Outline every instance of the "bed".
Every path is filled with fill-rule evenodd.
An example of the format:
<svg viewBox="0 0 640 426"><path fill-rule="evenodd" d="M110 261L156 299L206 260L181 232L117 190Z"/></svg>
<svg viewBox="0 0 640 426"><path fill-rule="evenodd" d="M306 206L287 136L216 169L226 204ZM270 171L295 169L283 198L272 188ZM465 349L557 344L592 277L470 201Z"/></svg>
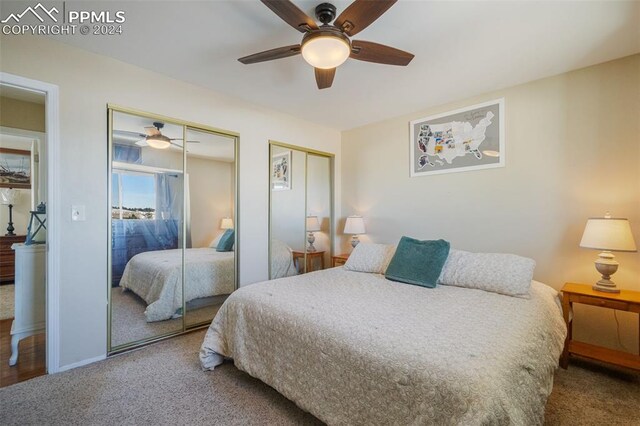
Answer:
<svg viewBox="0 0 640 426"><path fill-rule="evenodd" d="M126 265L124 272L119 284L123 289L132 291L143 299L147 304L145 315L147 322L159 321L169 319L180 313L182 306L182 249L149 251L135 255ZM234 252L217 252L215 248L192 248L185 250L185 302L189 302L199 298L231 294L235 288L235 269Z"/></svg>
<svg viewBox="0 0 640 426"><path fill-rule="evenodd" d="M236 367L261 380L307 411L329 424L541 424L566 332L556 291L542 283L532 282L529 298L511 297L481 290L440 285L431 289L388 281L382 275L348 271L341 267L242 287L231 295L220 309L207 332L199 355L203 368L209 370L231 357Z"/></svg>

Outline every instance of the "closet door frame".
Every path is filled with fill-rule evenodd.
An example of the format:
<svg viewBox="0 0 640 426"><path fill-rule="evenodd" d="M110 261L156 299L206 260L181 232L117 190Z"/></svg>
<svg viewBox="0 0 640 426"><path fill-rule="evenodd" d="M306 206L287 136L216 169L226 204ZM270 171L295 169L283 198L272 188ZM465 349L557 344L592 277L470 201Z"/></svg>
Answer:
<svg viewBox="0 0 640 426"><path fill-rule="evenodd" d="M183 138L185 142L188 129L212 133L234 139L234 174L235 178L234 187L234 211L233 217L235 230L234 239L235 254L234 259L235 276L234 291L238 289L240 280L239 273L240 269L239 256L240 251L239 224L240 215L239 210L239 177L240 162L239 157L240 133L201 124L132 108L125 107L115 104L107 103L107 138L108 144L107 167L108 171L107 178L108 186L107 190L108 232L107 273L107 356L113 355L163 340L193 331L208 327L209 323L198 324L187 328L185 319L186 305L184 298L185 270L184 265L186 242L186 221L184 217L187 199L183 197L182 223L180 228L182 232L181 242L182 246L182 284L183 304L182 329L138 340L117 346L112 346L112 305L111 294L112 272L112 217L111 213L112 199L112 181L113 163L112 159L113 141L113 112L129 114L182 126L183 132ZM182 172L186 174L187 156L183 145L182 155L183 159L183 167ZM183 185L186 185L186 180L183 180Z"/></svg>
<svg viewBox="0 0 640 426"><path fill-rule="evenodd" d="M268 279L271 280L271 262L272 254L271 250L272 230L272 223L273 219L272 214L273 201L272 197L273 193L271 183L272 152L274 147L304 152L305 156L305 178L304 182L305 192L305 218L308 213L308 202L307 198L308 180L308 156L311 155L328 158L330 166L329 174L330 196L330 208L329 235L330 244L329 245L329 259L333 257L335 240L334 239L336 226L335 221L335 154L327 152L316 150L306 147L289 144L273 140L269 140L268 149L269 172L268 179L269 200L268 211L269 215L268 232ZM307 233L305 225L305 232L303 236L304 257L303 261L304 269L304 273L306 273L307 258L306 245L306 237Z"/></svg>

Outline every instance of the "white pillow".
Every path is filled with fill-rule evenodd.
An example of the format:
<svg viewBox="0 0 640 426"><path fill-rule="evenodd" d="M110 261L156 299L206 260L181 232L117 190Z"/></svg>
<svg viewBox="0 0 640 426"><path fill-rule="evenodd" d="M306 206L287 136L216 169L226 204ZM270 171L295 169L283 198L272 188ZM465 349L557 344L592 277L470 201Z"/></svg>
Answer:
<svg viewBox="0 0 640 426"><path fill-rule="evenodd" d="M362 272L384 274L395 252L396 246L394 245L367 243L360 242L354 249L344 265L345 269L357 272Z"/></svg>
<svg viewBox="0 0 640 426"><path fill-rule="evenodd" d="M460 250L451 249L438 281L439 284L471 288L512 296L528 298L536 262L532 259L511 254L489 253L473 253Z"/></svg>
<svg viewBox="0 0 640 426"><path fill-rule="evenodd" d="M217 244L218 245L221 238L225 231L222 231L215 237L209 245L210 248L217 248Z"/></svg>

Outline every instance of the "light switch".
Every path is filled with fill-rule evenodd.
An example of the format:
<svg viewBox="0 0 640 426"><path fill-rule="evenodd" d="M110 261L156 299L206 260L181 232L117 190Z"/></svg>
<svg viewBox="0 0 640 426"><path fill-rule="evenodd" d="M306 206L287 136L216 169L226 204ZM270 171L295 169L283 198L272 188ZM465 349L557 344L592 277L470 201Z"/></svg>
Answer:
<svg viewBox="0 0 640 426"><path fill-rule="evenodd" d="M73 205L72 208L72 221L86 221L86 209L84 205Z"/></svg>

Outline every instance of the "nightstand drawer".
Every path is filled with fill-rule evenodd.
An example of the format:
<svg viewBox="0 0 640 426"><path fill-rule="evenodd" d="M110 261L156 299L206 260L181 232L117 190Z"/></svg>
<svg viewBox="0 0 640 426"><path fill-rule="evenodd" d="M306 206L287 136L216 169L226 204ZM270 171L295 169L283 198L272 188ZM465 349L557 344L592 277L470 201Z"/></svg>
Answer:
<svg viewBox="0 0 640 426"><path fill-rule="evenodd" d="M573 302L608 308L618 310L625 311L629 311L629 303L622 301L610 300L606 299L587 296L579 295L574 295L570 298Z"/></svg>

